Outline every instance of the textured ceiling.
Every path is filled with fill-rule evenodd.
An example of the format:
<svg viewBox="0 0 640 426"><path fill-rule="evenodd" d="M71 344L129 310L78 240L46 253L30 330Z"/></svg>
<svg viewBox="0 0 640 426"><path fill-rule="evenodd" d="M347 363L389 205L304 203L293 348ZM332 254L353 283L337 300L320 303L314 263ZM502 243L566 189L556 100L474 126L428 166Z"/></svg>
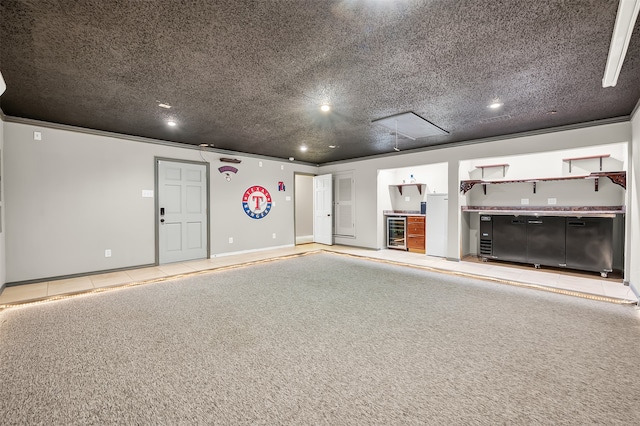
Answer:
<svg viewBox="0 0 640 426"><path fill-rule="evenodd" d="M629 115L640 97L640 20L636 27L616 88L603 88L601 83L618 4L617 0L479 0L475 1L427 0L217 0L185 1L117 0L0 0L0 69L8 86L0 105L6 115L189 144L213 144L216 148L319 163L394 152L395 134L371 121L411 110L450 133L413 140L399 136L398 146L404 150ZM496 98L505 105L495 111L486 107ZM332 110L324 114L318 107L327 102ZM174 128L165 124L170 117L178 123ZM173 106L168 110L158 107L160 101Z"/></svg>

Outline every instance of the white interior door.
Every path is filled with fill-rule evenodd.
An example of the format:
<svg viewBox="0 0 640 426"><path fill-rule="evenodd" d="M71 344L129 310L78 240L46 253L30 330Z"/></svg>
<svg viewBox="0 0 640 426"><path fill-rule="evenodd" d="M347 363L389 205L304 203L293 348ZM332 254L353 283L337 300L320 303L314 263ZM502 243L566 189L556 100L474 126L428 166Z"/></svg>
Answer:
<svg viewBox="0 0 640 426"><path fill-rule="evenodd" d="M158 258L160 264L205 258L208 254L207 189L207 170L205 164L176 162L158 160L158 210L157 214L158 224Z"/></svg>
<svg viewBox="0 0 640 426"><path fill-rule="evenodd" d="M332 174L316 176L313 179L314 197L313 207L314 205L314 242L328 245L332 245L333 241L332 216L333 199L332 182Z"/></svg>

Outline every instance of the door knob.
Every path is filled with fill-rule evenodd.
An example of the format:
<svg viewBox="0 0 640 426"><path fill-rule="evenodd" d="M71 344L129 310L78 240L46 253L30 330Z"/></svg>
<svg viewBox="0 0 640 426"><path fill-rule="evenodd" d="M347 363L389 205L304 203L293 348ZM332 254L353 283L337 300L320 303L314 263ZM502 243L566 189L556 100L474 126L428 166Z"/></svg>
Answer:
<svg viewBox="0 0 640 426"><path fill-rule="evenodd" d="M165 219L161 219L160 222L163 223L165 222Z"/></svg>

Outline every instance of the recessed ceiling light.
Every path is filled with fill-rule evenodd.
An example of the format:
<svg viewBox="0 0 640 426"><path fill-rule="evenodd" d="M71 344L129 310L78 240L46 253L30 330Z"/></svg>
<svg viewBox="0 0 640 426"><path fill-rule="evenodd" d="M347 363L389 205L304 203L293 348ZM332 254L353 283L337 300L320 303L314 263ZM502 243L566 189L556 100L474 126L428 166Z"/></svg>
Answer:
<svg viewBox="0 0 640 426"><path fill-rule="evenodd" d="M300 151L305 152L309 149L307 147L303 145L303 146L300 147Z"/></svg>
<svg viewBox="0 0 640 426"><path fill-rule="evenodd" d="M294 157L289 157L289 161L294 161Z"/></svg>
<svg viewBox="0 0 640 426"><path fill-rule="evenodd" d="M203 147L208 147L209 145L210 144L203 143L198 146Z"/></svg>
<svg viewBox="0 0 640 426"><path fill-rule="evenodd" d="M172 126L170 127L174 127L178 124L174 121L170 120L171 121L167 121L167 125Z"/></svg>
<svg viewBox="0 0 640 426"><path fill-rule="evenodd" d="M488 104L488 108L493 109L497 109L503 106L503 103L497 101L495 102L494 102L489 105Z"/></svg>
<svg viewBox="0 0 640 426"><path fill-rule="evenodd" d="M334 149L338 147L335 145L329 145L329 148Z"/></svg>
<svg viewBox="0 0 640 426"><path fill-rule="evenodd" d="M326 112L330 111L330 106L327 104L323 104L320 109L322 110L320 111Z"/></svg>
<svg viewBox="0 0 640 426"><path fill-rule="evenodd" d="M159 103L158 106L162 108L169 109L171 108L171 105L163 103Z"/></svg>

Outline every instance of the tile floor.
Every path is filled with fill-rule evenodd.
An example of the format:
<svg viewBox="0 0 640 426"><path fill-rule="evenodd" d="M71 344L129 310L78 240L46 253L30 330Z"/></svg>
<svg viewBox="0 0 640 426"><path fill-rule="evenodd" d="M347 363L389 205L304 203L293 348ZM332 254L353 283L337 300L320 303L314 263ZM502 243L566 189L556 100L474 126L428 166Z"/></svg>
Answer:
<svg viewBox="0 0 640 426"><path fill-rule="evenodd" d="M493 262L484 263L473 261L452 262L445 259L397 250L373 250L342 246L326 246L318 244L304 244L293 247L234 255L115 272L9 287L5 288L0 297L0 308L61 295L87 292L102 288L122 286L127 284L144 282L245 263L324 249L341 253L418 266L449 273L464 274L471 276L484 278L561 293L620 303L631 303L639 301L629 287L624 285L619 279L602 279L598 274L569 274L551 270L536 270L532 267L507 265Z"/></svg>

